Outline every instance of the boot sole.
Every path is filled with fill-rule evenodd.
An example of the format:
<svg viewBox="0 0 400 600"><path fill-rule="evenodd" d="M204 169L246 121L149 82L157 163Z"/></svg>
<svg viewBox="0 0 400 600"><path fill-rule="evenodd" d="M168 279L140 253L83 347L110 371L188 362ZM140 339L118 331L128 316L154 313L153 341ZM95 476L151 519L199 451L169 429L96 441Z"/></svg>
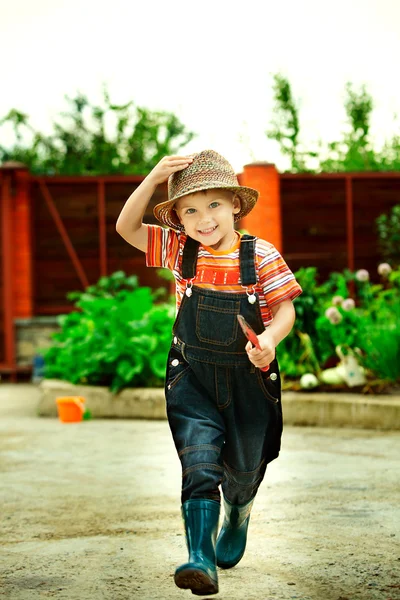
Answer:
<svg viewBox="0 0 400 600"><path fill-rule="evenodd" d="M178 588L185 589L191 589L192 593L196 595L203 595L218 594L218 584L213 581L205 572L199 569L189 568L181 571L175 575L174 580Z"/></svg>

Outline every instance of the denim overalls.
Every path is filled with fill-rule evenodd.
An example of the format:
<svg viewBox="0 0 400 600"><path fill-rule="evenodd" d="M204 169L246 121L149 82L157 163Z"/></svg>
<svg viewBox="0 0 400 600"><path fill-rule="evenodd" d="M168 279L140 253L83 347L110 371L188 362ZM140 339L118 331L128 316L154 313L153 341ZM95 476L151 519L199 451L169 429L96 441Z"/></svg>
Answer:
<svg viewBox="0 0 400 600"><path fill-rule="evenodd" d="M247 290L242 293L232 293L212 291L188 284L173 329L173 340L168 359L165 387L168 419L174 441L182 466L182 502L198 498L220 501L219 484L226 499L233 504L244 505L254 497L264 476L267 464L278 456L282 432L282 420L280 378L276 357L267 372L263 372L250 362L245 349L247 341L238 323L237 315L241 313L258 335L264 330L258 299L251 289L257 280L254 250L256 238L243 235L240 247L240 271L241 283ZM188 237L182 256L182 277L190 282L196 273L198 243Z"/></svg>

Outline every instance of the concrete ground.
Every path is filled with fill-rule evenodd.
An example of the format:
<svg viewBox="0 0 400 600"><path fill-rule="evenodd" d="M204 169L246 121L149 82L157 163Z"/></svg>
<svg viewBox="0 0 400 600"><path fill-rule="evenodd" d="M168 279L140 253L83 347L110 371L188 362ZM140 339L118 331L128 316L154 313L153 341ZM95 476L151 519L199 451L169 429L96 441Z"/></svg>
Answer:
<svg viewBox="0 0 400 600"><path fill-rule="evenodd" d="M36 418L38 391L32 385L0 385L0 598L23 600L50 597L69 600L127 600L133 598L147 600L193 598L190 592L177 589L172 581L175 567L187 558L179 509L180 467L166 421L112 420L93 420L75 424L62 424L55 418ZM256 500L251 518L248 546L243 560L233 570L219 571L220 593L215 597L227 600L378 600L400 599L400 529L399 482L400 432L390 432L347 429L285 427L281 456L270 465Z"/></svg>

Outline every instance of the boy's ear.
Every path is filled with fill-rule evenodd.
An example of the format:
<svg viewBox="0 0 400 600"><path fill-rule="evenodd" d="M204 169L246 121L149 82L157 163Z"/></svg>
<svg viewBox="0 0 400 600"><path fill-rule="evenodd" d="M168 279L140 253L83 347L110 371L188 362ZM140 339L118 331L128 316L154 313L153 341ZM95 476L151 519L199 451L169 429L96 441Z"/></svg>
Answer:
<svg viewBox="0 0 400 600"><path fill-rule="evenodd" d="M240 212L241 208L241 204L239 196L236 194L235 194L232 201L233 205L233 214L237 214Z"/></svg>

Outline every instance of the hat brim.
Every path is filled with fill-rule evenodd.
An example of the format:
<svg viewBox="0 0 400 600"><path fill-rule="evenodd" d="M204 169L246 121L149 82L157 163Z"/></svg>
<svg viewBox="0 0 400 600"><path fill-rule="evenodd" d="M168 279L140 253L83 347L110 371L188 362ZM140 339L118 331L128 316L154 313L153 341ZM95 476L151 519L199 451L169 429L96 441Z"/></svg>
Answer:
<svg viewBox="0 0 400 600"><path fill-rule="evenodd" d="M234 215L234 221L237 222L247 215L254 208L260 193L255 189L243 186L225 186L220 183L217 185L211 183L204 184L200 187L190 192L190 194L186 193L178 194L175 198L156 205L153 210L155 217L163 224L175 230L183 231L184 227L180 222L178 216L173 208L177 200L187 195L194 193L211 189L220 189L235 192L241 200L241 209L238 213Z"/></svg>

